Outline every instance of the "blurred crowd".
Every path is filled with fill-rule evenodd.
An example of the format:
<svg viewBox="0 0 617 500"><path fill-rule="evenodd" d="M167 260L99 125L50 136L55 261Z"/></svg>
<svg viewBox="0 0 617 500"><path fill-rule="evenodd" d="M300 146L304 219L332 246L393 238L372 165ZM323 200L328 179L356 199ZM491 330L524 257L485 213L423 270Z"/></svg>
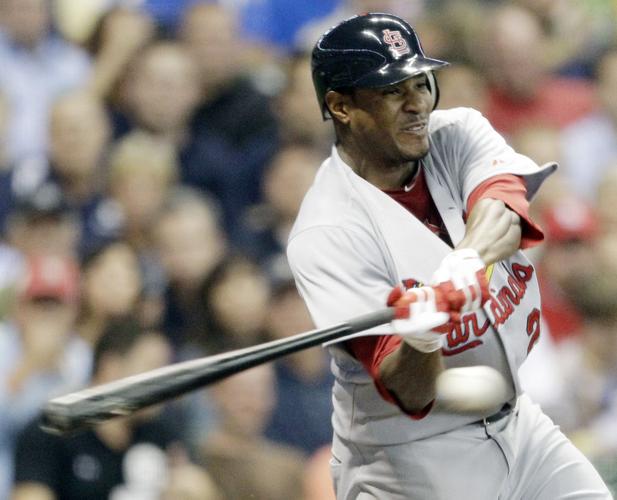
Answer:
<svg viewBox="0 0 617 500"><path fill-rule="evenodd" d="M442 108L469 106L481 111L514 148L541 164L553 160L562 165L531 206L545 233L545 244L533 253L543 289L543 330L521 374L525 388L598 467L605 480L617 490L617 213L612 204L617 198L617 4L611 0L322 0L313 3L288 0L87 0L0 0L0 497L21 500L72 499L255 500L326 500L333 498L328 471L331 408L329 360L322 348L308 350L234 376L211 388L64 439L42 432L37 424L42 405L53 396L186 359L244 347L311 329L313 325L292 281L284 253L286 239L303 196L332 145L331 124L322 122L310 78L310 50L321 32L342 19L365 11L387 11L406 17L419 32L427 54L453 63L438 74Z"/></svg>

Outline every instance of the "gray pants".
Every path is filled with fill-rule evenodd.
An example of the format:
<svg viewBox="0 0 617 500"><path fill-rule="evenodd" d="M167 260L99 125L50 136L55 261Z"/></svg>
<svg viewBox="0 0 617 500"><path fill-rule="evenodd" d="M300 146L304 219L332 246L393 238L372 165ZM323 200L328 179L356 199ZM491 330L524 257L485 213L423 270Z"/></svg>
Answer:
<svg viewBox="0 0 617 500"><path fill-rule="evenodd" d="M442 434L404 444L391 446L361 446L334 438L331 467L338 500L400 500L404 499L425 500L457 500L462 499L485 500L605 500L613 498L599 475L590 463L528 397L521 395L515 410L508 416L492 424L476 423Z"/></svg>

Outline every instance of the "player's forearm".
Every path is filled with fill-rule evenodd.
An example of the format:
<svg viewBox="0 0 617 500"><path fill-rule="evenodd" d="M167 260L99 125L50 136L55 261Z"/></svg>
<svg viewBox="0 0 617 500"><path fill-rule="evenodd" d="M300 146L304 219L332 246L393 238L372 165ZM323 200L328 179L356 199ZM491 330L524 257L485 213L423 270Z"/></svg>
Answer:
<svg viewBox="0 0 617 500"><path fill-rule="evenodd" d="M519 249L521 240L521 226L520 217L506 206L504 201L486 198L479 201L474 207L467 220L465 236L456 248L472 248L476 250L484 262L488 265L509 257Z"/></svg>
<svg viewBox="0 0 617 500"><path fill-rule="evenodd" d="M419 352L403 342L400 347L384 358L380 366L380 377L383 384L390 392L394 394L405 410L411 413L417 413L423 410L429 403L435 399L436 378L444 369L440 351L425 353Z"/></svg>

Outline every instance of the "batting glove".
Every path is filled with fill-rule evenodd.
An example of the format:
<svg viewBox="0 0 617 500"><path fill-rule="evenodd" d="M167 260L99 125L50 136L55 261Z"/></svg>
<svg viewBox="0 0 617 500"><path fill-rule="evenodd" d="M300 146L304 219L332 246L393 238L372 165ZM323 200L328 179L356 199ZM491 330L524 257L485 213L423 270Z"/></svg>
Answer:
<svg viewBox="0 0 617 500"><path fill-rule="evenodd" d="M452 296L460 302L454 303L450 301L452 312L466 313L479 309L490 297L486 275L485 265L476 250L469 248L452 251L443 259L440 265L431 278L431 285L437 286L446 291L450 289L458 293ZM457 319L455 314L453 319Z"/></svg>
<svg viewBox="0 0 617 500"><path fill-rule="evenodd" d="M414 288L404 292L399 286L393 289L388 298L388 305L395 308L395 318L391 323L393 331L402 337L405 342L418 351L428 353L440 350L442 346L442 334L432 330L435 328L448 322L450 318L448 311L449 305L441 289L426 287Z"/></svg>

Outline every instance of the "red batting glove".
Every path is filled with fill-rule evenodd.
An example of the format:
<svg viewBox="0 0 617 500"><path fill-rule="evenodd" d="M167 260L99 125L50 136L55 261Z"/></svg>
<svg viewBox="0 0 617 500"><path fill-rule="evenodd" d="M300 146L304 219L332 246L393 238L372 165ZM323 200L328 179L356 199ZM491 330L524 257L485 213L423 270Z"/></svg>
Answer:
<svg viewBox="0 0 617 500"><path fill-rule="evenodd" d="M431 282L432 286L442 287L448 298L452 311L463 313L474 311L480 308L490 297L488 282L486 276L485 264L474 249L467 248L454 251L447 255L433 275ZM452 295L452 291L458 292Z"/></svg>
<svg viewBox="0 0 617 500"><path fill-rule="evenodd" d="M424 287L411 289L405 292L400 287L396 287L390 293L387 303L395 309L395 319L390 323L394 332L402 337L405 342L418 351L428 353L442 349L442 334L434 329L445 324L451 318L447 311L449 306L441 290L433 287Z"/></svg>

